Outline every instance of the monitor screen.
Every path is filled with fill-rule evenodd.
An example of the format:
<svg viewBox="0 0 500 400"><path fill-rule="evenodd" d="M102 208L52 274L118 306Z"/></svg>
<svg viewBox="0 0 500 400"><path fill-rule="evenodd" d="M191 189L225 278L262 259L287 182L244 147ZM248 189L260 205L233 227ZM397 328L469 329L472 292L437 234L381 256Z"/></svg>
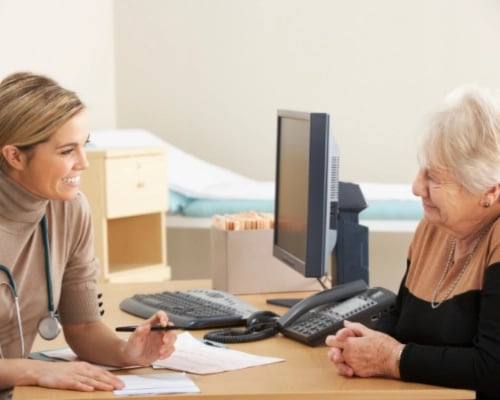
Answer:
<svg viewBox="0 0 500 400"><path fill-rule="evenodd" d="M338 177L339 153L334 137L330 133L329 115L325 113L313 113L279 110L277 124L276 192L275 197L275 224L273 250L273 255L306 277L314 277L319 278L327 275L330 260L337 238Z"/></svg>

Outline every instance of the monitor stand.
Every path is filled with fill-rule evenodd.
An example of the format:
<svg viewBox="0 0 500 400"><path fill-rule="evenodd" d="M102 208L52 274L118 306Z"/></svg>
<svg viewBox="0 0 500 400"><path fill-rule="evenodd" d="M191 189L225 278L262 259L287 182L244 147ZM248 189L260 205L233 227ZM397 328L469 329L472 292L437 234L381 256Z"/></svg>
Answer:
<svg viewBox="0 0 500 400"><path fill-rule="evenodd" d="M266 303L269 304L283 307L290 308L292 307L301 301L305 299L303 298L270 298L266 300ZM328 288L326 286L325 283L320 279L322 278L317 278L318 281L324 290ZM331 259L329 263L329 268L331 271L331 266L333 261L334 253L333 251L331 254ZM333 281L333 275L332 278L332 283Z"/></svg>

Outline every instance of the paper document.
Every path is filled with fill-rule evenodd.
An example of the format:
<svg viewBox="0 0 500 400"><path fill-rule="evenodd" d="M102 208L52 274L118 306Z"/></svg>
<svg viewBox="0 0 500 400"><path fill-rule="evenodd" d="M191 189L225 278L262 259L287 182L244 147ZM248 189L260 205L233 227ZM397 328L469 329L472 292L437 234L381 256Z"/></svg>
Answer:
<svg viewBox="0 0 500 400"><path fill-rule="evenodd" d="M34 359L45 361L79 361L78 357L70 347L56 349L30 353L29 358ZM114 370L127 369L138 368L141 366L116 367L103 365L93 364L109 370Z"/></svg>
<svg viewBox="0 0 500 400"><path fill-rule="evenodd" d="M235 350L207 345L194 338L189 332L185 332L178 335L176 340L174 353L168 358L164 360L158 360L153 363L153 368L165 368L198 374L208 374L251 367L284 361L284 359L280 358L255 355Z"/></svg>
<svg viewBox="0 0 500 400"><path fill-rule="evenodd" d="M113 393L118 396L127 396L145 394L176 393L197 393L201 391L194 382L184 373L166 373L161 374L149 374L127 375L117 375L125 384L124 389L118 390L114 390Z"/></svg>
<svg viewBox="0 0 500 400"><path fill-rule="evenodd" d="M68 347L64 347L66 348L61 348L57 349L41 351L40 354L46 357L51 358L55 360L72 361L77 361L78 359L77 355L73 352L73 350Z"/></svg>
<svg viewBox="0 0 500 400"><path fill-rule="evenodd" d="M264 365L284 361L284 359L273 357L256 355L244 352L205 344L191 335L189 332L183 332L177 336L174 353L168 358L164 360L157 360L152 365L153 368L165 368L185 372L200 374L209 374ZM59 361L74 361L78 360L77 356L69 347L52 350L48 350L30 355L31 358ZM110 370L137 368L135 367L127 367L121 368L115 367L101 366Z"/></svg>

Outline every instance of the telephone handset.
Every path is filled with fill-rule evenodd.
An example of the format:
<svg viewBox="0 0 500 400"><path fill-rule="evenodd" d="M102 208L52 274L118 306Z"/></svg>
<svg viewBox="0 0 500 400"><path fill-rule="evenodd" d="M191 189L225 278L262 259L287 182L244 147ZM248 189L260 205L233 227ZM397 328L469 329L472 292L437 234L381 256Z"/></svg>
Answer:
<svg viewBox="0 0 500 400"><path fill-rule="evenodd" d="M325 290L306 298L295 305L286 313L278 319L278 328L283 335L312 346L323 345L327 335L333 334L342 327L345 319L355 322L360 322L370 327L374 325L377 319L393 307L396 297L394 293L381 287L367 288L365 281L355 281Z"/></svg>

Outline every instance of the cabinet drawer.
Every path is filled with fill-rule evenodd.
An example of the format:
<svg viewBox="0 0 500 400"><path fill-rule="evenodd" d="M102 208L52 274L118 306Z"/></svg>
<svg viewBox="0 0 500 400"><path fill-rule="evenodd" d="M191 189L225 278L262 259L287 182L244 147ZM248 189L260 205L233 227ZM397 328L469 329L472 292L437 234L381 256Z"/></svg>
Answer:
<svg viewBox="0 0 500 400"><path fill-rule="evenodd" d="M107 159L106 164L107 214L108 218L112 218L163 211L167 211L167 181L166 158L161 155L148 155L146 156L137 156L114 158Z"/></svg>

